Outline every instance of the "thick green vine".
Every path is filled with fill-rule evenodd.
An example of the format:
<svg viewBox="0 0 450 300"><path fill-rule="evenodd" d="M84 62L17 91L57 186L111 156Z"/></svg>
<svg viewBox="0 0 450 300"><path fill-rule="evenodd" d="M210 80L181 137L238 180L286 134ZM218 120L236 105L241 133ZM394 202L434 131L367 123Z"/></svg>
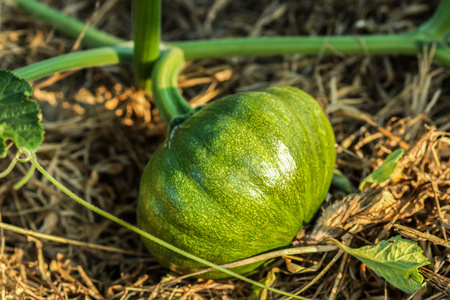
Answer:
<svg viewBox="0 0 450 300"><path fill-rule="evenodd" d="M412 32L389 35L334 36L284 37L234 38L215 40L208 40L188 41L167 43L166 45L178 47L183 50L186 60L250 55L254 56L292 54L350 55L393 54L414 55L422 53L424 46L437 45L435 59L446 66L450 66L450 49L447 44L450 38L448 34L450 27L448 15L450 15L450 0L443 0L429 21ZM83 31L84 24L68 17L34 0L14 0L22 9L67 34L76 37ZM91 47L111 46L120 44L130 49L123 49L127 54L121 62L128 61L134 50L132 43L123 44L124 41L108 35L101 31L90 28L84 34L82 42ZM105 58L100 64L116 64L114 60L109 61ZM70 67L62 66L60 71L66 70ZM103 35L111 38L105 40ZM87 58L91 53L86 53ZM96 39L100 34L101 38Z"/></svg>
<svg viewBox="0 0 450 300"><path fill-rule="evenodd" d="M161 32L161 0L136 0L133 2L134 6L134 24L133 28L134 38L134 51L133 60L136 85L144 91L151 92L151 76L154 65L160 54L159 48Z"/></svg>

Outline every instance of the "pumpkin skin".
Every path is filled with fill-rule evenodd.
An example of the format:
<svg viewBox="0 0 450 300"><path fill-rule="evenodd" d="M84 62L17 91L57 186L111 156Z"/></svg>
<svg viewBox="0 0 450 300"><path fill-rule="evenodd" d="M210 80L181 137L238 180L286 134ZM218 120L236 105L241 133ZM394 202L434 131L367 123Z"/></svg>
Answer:
<svg viewBox="0 0 450 300"><path fill-rule="evenodd" d="M137 221L140 228L173 245L216 264L225 264L288 246L304 224L310 221L322 203L330 185L336 156L334 135L331 125L315 99L301 90L291 87L274 87L229 96L211 103L194 114L171 131L163 145L155 152L145 169L141 181L137 212ZM179 273L192 273L206 267L144 238L144 242L154 257L164 265ZM261 262L231 269L241 274L248 274L265 262ZM200 276L207 278L225 278L230 276L218 271L213 271Z"/></svg>

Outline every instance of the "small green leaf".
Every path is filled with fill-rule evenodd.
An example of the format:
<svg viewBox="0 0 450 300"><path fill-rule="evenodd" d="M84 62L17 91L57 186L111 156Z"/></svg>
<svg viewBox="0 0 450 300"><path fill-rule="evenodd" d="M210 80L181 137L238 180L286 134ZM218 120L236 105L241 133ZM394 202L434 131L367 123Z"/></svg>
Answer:
<svg viewBox="0 0 450 300"><path fill-rule="evenodd" d="M345 196L351 193L351 184L348 178L341 172L337 169L334 169L330 188L330 191L335 194L340 194L343 196Z"/></svg>
<svg viewBox="0 0 450 300"><path fill-rule="evenodd" d="M396 236L386 241L382 241L376 245L372 246L365 246L358 249L353 249L343 245L337 241L331 240L340 248L349 254L357 258L364 263L378 275L384 278L392 285L409 294L413 294L422 287L423 277L418 271L418 268L429 264L428 260L423 254L422 249L414 242L401 238L401 236Z"/></svg>
<svg viewBox="0 0 450 300"><path fill-rule="evenodd" d="M389 155L380 167L375 171L366 177L360 184L359 189L362 190L366 184L377 183L382 183L390 179L397 167L398 160L403 156L404 150L400 148L395 151Z"/></svg>
<svg viewBox="0 0 450 300"><path fill-rule="evenodd" d="M15 76L11 72L4 70L0 70L0 157L6 156L6 140L10 140L14 142L18 148L24 148L33 151L42 143L44 132L43 127L39 120L40 110L35 101L28 99L31 94L33 89L28 82Z"/></svg>

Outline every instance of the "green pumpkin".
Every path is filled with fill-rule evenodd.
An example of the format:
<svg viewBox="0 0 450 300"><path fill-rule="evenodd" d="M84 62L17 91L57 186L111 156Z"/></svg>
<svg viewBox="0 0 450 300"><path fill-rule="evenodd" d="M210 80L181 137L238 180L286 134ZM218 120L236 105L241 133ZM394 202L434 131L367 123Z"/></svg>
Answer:
<svg viewBox="0 0 450 300"><path fill-rule="evenodd" d="M314 98L299 89L288 87L275 87L232 95L209 104L172 129L166 141L155 153L145 169L141 182L137 213L138 226L144 230L179 248L217 264L224 264L288 246L304 224L310 221L322 203L330 185L336 156L334 135L330 123ZM151 241L144 239L144 243L157 260L173 270L183 273L191 273L205 268L205 266L169 250ZM248 274L265 262L231 269L242 274ZM221 278L229 276L217 271L204 274L208 278Z"/></svg>

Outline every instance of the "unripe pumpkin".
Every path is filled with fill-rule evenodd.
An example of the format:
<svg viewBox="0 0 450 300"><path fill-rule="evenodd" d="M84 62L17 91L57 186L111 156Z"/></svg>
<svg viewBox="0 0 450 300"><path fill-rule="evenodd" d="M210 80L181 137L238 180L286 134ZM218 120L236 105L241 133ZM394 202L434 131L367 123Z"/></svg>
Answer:
<svg viewBox="0 0 450 300"><path fill-rule="evenodd" d="M179 248L216 264L224 264L288 246L299 231L314 216L325 197L330 185L336 156L334 135L331 125L315 99L301 90L290 87L273 87L250 92L240 93L212 102L172 129L163 145L154 153L142 176L137 212L138 227ZM189 273L204 269L203 265L171 251L145 238L144 243L157 260L173 270L183 273ZM248 274L264 262L231 269L242 274ZM204 274L208 278L221 278L229 276L217 271Z"/></svg>

